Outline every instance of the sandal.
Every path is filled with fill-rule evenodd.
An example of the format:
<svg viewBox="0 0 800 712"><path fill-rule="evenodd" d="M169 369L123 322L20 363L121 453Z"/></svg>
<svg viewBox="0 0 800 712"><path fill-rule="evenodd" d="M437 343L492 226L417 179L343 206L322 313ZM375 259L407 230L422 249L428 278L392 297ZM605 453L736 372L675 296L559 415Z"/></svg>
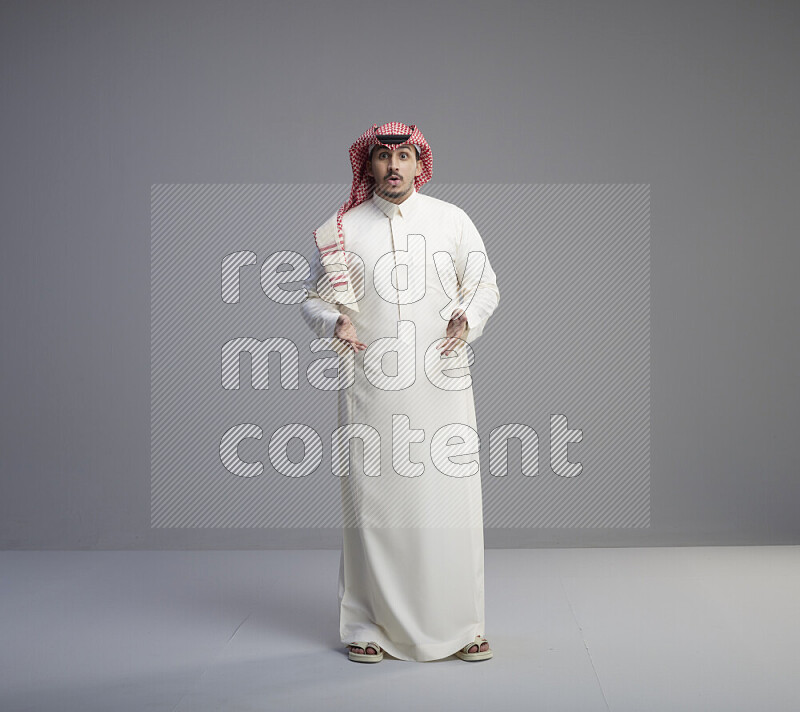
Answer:
<svg viewBox="0 0 800 712"><path fill-rule="evenodd" d="M376 642L360 641L356 641L356 642L349 644L349 659L353 661L373 663L381 661L383 658L383 652L380 646ZM370 654L366 652L368 647L371 647L378 652L374 654ZM365 652L361 653L354 652L352 649L354 647L362 648Z"/></svg>
<svg viewBox="0 0 800 712"><path fill-rule="evenodd" d="M488 659L493 657L493 652L490 648L484 651L480 651L481 644L488 641L480 635L476 635L475 640L468 644L454 654L461 659L467 661L478 661ZM479 651L470 653L469 650L473 646L477 646L478 650Z"/></svg>

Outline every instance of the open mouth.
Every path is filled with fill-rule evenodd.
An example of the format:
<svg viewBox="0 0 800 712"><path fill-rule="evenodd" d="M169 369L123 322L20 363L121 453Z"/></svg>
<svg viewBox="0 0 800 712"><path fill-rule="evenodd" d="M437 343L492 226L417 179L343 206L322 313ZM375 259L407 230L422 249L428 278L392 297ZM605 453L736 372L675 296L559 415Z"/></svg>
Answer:
<svg viewBox="0 0 800 712"><path fill-rule="evenodd" d="M393 185L398 185L402 182L400 178L396 176L389 177L386 181Z"/></svg>

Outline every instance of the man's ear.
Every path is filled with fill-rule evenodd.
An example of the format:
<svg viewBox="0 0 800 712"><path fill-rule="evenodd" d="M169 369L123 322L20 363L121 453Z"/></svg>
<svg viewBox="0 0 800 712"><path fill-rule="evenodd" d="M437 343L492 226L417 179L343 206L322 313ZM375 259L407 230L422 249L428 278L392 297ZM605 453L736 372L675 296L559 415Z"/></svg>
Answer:
<svg viewBox="0 0 800 712"><path fill-rule="evenodd" d="M418 159L415 171L415 176L419 176L421 172L422 167L422 163L420 159L419 161Z"/></svg>
<svg viewBox="0 0 800 712"><path fill-rule="evenodd" d="M365 172L367 176L373 177L372 169L371 164L371 158L368 157L365 167Z"/></svg>

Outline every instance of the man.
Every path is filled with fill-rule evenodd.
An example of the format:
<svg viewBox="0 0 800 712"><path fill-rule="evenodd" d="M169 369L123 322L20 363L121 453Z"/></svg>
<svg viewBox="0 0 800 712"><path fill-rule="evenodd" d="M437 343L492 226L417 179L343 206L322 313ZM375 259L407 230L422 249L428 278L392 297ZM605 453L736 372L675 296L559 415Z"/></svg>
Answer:
<svg viewBox="0 0 800 712"><path fill-rule="evenodd" d="M350 148L353 182L349 200L314 233L319 255L306 286L309 295L302 308L305 321L320 338L330 338L339 354L339 373L351 375L346 387L339 389L339 427L332 436L334 473L340 476L345 519L339 575L340 636L354 662L379 662L385 650L398 659L424 661L456 655L465 660L483 660L493 656L484 632L484 560L482 505L475 412L469 368L473 356L467 344L478 338L499 301L496 279L477 228L461 208L417 192L432 176L432 151L417 127L394 122L370 128Z"/></svg>

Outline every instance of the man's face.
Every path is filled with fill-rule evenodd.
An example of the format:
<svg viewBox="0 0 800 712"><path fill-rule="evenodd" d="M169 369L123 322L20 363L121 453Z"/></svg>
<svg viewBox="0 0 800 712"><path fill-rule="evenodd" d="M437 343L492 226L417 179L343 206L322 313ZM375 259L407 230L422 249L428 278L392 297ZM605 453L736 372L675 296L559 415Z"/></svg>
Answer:
<svg viewBox="0 0 800 712"><path fill-rule="evenodd" d="M402 203L412 192L414 185L414 178L421 173L422 163L417 161L415 148L411 145L403 144L392 150L382 146L375 147L372 151L371 161L367 166L367 174L375 177L375 191L380 197L397 204Z"/></svg>

